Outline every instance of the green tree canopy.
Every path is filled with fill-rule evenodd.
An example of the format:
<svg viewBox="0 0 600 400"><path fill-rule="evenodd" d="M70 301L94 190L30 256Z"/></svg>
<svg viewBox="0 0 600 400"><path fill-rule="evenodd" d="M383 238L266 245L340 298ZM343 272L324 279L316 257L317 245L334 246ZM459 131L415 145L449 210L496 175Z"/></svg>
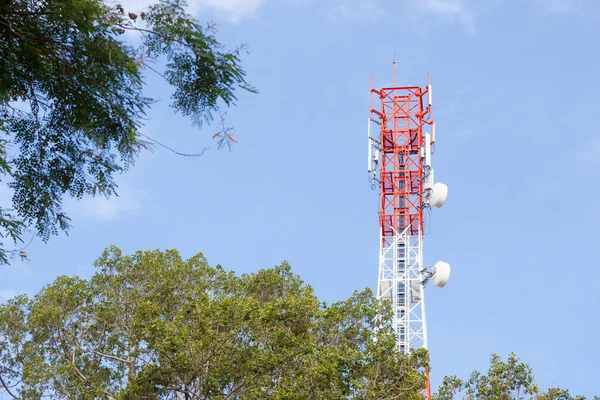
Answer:
<svg viewBox="0 0 600 400"><path fill-rule="evenodd" d="M124 257L119 249L111 247L95 262L97 271L91 279L61 276L32 298L18 296L0 307L0 391L16 399L66 398L79 399L318 399L420 399L419 390L425 387L424 370L428 361L426 352L418 351L409 356L396 351L396 341L389 323L391 316L389 307L380 304L369 290L354 293L349 299L330 305L323 304L315 296L312 289L291 272L288 263L252 274L238 276L219 267L210 267L201 254L184 261L176 251L146 251Z"/></svg>
<svg viewBox="0 0 600 400"><path fill-rule="evenodd" d="M46 241L50 235L69 228L69 219L60 206L64 193L79 199L86 195L113 195L116 189L115 176L132 164L138 152L149 144L140 131L144 116L153 100L143 94L145 72L149 71L162 77L173 87L172 108L197 124L210 119L221 103L232 105L236 99L234 92L237 87L253 91L246 83L240 63L240 48L228 52L216 39L214 26L203 27L186 12L184 0L161 0L145 10L125 10L121 5L109 6L102 0L0 0L0 182L15 190L11 206L0 209L0 238L10 241L0 245L0 264L7 262L6 246L22 241L23 230L30 226ZM219 134L221 145L230 143L234 138L224 128ZM126 40L127 32L138 36L134 41Z"/></svg>
<svg viewBox="0 0 600 400"><path fill-rule="evenodd" d="M464 381L454 376L445 377L438 393L434 395L434 400L451 400L456 399L481 400L585 400L585 397L571 395L568 390L553 388L544 391L535 383L532 369L528 364L521 362L515 354L511 353L505 363L498 355L493 354L490 359L490 366L486 374L474 370L468 380ZM600 400L597 396L594 400Z"/></svg>

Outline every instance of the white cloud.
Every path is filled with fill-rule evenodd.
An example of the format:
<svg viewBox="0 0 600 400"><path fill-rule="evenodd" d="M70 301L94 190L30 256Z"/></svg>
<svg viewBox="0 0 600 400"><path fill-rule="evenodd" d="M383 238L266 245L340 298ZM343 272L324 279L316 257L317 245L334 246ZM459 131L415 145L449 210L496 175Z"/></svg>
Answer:
<svg viewBox="0 0 600 400"><path fill-rule="evenodd" d="M144 192L122 181L117 190L118 196L112 196L108 199L100 194L93 197L85 197L81 200L69 198L65 200L64 205L67 214L71 216L73 220L80 218L89 218L102 221L110 221L125 215L137 214L142 208L144 200L146 196Z"/></svg>
<svg viewBox="0 0 600 400"><path fill-rule="evenodd" d="M475 15L471 8L467 6L463 0L413 0L413 5L417 8L440 16L457 20L464 25L471 34L475 34Z"/></svg>
<svg viewBox="0 0 600 400"><path fill-rule="evenodd" d="M71 217L73 223L77 223L77 219L86 218L101 221L111 221L125 215L137 214L143 207L146 196L145 192L134 187L126 181L119 182L119 186L117 190L118 196L112 196L108 199L102 195L97 195L93 197L87 195L80 200L69 197L67 193L63 200L63 208L69 217ZM12 200L13 190L7 187L4 181L3 185L0 189L0 207L7 209L12 208ZM22 238L27 243L34 232L26 231ZM7 249L11 250L13 245L12 241L6 239L4 243ZM19 243L16 248L22 247L23 244Z"/></svg>

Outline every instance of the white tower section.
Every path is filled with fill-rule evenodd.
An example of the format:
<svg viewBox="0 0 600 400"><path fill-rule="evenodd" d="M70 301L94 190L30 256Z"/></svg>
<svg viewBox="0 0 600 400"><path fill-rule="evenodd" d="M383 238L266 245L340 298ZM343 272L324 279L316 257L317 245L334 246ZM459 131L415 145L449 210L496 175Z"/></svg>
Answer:
<svg viewBox="0 0 600 400"><path fill-rule="evenodd" d="M405 353L414 348L427 348L427 331L425 305L424 283L426 278L424 274L422 247L422 234L414 235L408 235L408 228L392 237L382 238L380 246L378 284L377 294L379 299L390 301L393 309L393 326L397 336L398 350Z"/></svg>

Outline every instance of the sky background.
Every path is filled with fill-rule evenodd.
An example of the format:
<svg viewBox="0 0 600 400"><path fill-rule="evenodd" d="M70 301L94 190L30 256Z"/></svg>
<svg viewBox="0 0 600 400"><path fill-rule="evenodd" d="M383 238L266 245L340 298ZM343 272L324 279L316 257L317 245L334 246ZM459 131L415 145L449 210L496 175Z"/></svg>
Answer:
<svg viewBox="0 0 600 400"><path fill-rule="evenodd" d="M186 257L202 251L211 262L239 272L251 272L287 261L328 303L348 297L354 290L376 286L378 254L378 193L370 189L366 173L369 75L377 88L392 83L392 59L397 56L397 83L424 85L427 72L431 78L436 121L436 152L433 159L437 179L449 185L449 197L442 209L434 209L424 249L427 266L441 259L452 264L451 282L443 289L427 286L427 310L433 384L437 386L444 375L456 374L464 378L474 369L486 369L491 352L505 357L512 351L532 366L542 387L559 386L587 396L600 395L600 370L598 249L600 245L600 134L597 125L600 83L600 2L588 0L202 0L189 8L199 20L219 23L218 39L231 48L248 43L250 53L242 58L248 81L260 91L259 95L239 92L238 106L227 111L238 143L231 152L217 149L211 135L221 128L212 126L199 130L169 109L169 88L156 77L148 76L148 94L159 100L150 113L144 133L179 151L194 152L211 147L201 158L182 158L160 148L144 155L120 181L120 197L107 201L101 198L65 202L74 224L69 237L61 235L44 244L38 238L26 249L31 260L0 268L0 297L4 300L17 293L33 294L60 274L91 276L93 261L112 243L129 253L139 249L176 248ZM124 8L139 9L141 1L122 0Z"/></svg>

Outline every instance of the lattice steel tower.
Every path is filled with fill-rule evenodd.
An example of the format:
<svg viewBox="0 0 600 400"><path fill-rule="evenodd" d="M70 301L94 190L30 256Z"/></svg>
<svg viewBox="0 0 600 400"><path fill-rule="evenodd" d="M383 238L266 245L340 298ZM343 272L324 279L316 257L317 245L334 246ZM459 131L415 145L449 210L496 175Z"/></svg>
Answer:
<svg viewBox="0 0 600 400"><path fill-rule="evenodd" d="M431 157L435 140L435 127L431 105L432 89L428 82L424 88L417 86L395 86L395 60L393 86L376 90L372 86L370 91L371 101L369 121L369 174L374 187L379 187L379 214L380 236L379 266L377 294L379 299L390 301L394 311L393 326L397 336L398 351L404 352L423 347L428 349L424 285L430 279L435 286L443 287L448 280L450 269L448 263L438 262L429 272L423 265L423 244L424 210L432 206L441 207L447 196L447 186L440 183L434 184ZM371 137L371 127L375 124L379 127L379 137ZM430 397L429 376L425 396Z"/></svg>

